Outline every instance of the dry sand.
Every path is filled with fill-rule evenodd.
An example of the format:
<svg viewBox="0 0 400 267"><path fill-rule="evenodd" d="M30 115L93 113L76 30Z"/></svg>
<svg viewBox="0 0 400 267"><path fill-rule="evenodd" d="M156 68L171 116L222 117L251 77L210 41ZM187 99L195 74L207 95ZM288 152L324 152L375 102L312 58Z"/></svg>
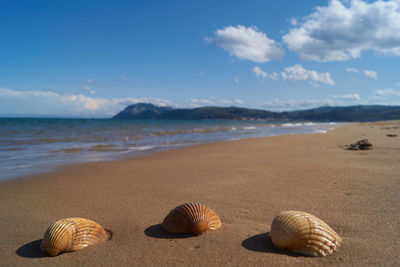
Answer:
<svg viewBox="0 0 400 267"><path fill-rule="evenodd" d="M343 265L354 266L377 265L400 265L400 122L396 121L346 125L325 134L304 134L241 140L188 147L177 150L160 152L152 155L111 162L82 164L62 167L52 173L0 182L0 266L29 266L33 265L82 266L202 265L217 266L278 265ZM345 240L341 248L331 256L317 258L300 256L274 249L270 240L267 236L274 216L283 210L302 210L313 214L325 221ZM39 241L47 227L57 220L66 217L83 217L92 219L114 232L113 239L101 245L75 252L62 254L56 257L48 257L39 251ZM175 237L162 232L159 225L168 212L176 206L186 202L200 202L210 206L220 215L223 225L219 230L207 232L199 237ZM346 151L345 145L366 138L375 146L372 151ZM387 137L386 134L398 134L399 137Z"/></svg>

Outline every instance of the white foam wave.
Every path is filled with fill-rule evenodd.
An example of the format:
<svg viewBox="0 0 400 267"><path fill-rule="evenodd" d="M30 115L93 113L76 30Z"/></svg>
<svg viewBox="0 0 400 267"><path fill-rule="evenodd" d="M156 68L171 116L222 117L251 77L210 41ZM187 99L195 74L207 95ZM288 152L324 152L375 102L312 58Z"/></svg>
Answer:
<svg viewBox="0 0 400 267"><path fill-rule="evenodd" d="M298 127L304 125L301 123L286 123L282 124L282 127Z"/></svg>
<svg viewBox="0 0 400 267"><path fill-rule="evenodd" d="M157 146L151 145L145 145L143 146L132 147L128 149L130 150L137 151L150 150L155 148Z"/></svg>

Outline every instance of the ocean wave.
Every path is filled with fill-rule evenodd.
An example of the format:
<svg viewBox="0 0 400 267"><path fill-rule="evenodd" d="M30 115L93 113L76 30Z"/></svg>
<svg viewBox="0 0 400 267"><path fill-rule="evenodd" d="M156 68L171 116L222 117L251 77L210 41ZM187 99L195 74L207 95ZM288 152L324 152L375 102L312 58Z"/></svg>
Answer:
<svg viewBox="0 0 400 267"><path fill-rule="evenodd" d="M121 141L123 141L127 142L133 140L139 140L143 138L142 136L135 135L133 136L125 136L120 138Z"/></svg>
<svg viewBox="0 0 400 267"><path fill-rule="evenodd" d="M255 126L247 126L242 128L244 130L254 130L258 128Z"/></svg>
<svg viewBox="0 0 400 267"><path fill-rule="evenodd" d="M70 154L76 153L80 153L80 152L84 151L84 148L67 148L63 149L50 151L53 153L61 153L59 152Z"/></svg>
<svg viewBox="0 0 400 267"><path fill-rule="evenodd" d="M84 120L69 121L60 119L57 127L49 124L44 120L37 120L37 124L42 123L43 132L39 135L31 130L38 125L26 125L22 123L15 134L9 134L14 129L0 129L7 132L0 137L0 169L6 170L11 167L17 169L8 171L11 176L18 176L18 173L35 172L48 166L59 165L65 163L115 159L121 154L130 155L140 155L144 152L174 148L181 146L198 144L219 141L236 140L246 138L310 132L324 132L328 129L337 127L336 123L315 123L305 122L301 123L289 122L281 124L277 121L273 124L266 122L216 121L193 121L172 122L146 121L138 123L112 121ZM0 177L9 174L1 174Z"/></svg>
<svg viewBox="0 0 400 267"><path fill-rule="evenodd" d="M157 147L155 146L157 145L141 145L143 146L130 147L129 150L134 151L138 151L151 150Z"/></svg>
<svg viewBox="0 0 400 267"><path fill-rule="evenodd" d="M285 127L296 127L303 126L303 124L301 123L285 123L280 126Z"/></svg>
<svg viewBox="0 0 400 267"><path fill-rule="evenodd" d="M154 132L149 135L154 136L165 136L169 135L170 136L182 134L193 133L207 133L224 132L228 132L232 130L233 130L234 127L214 127L210 128L201 128L185 129L181 129L174 131L162 131Z"/></svg>

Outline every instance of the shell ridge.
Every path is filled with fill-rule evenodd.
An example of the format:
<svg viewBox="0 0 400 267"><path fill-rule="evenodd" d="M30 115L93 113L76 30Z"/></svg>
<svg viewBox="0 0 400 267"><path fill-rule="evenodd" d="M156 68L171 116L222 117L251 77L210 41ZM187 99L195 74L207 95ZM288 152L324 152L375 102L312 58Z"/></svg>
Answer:
<svg viewBox="0 0 400 267"><path fill-rule="evenodd" d="M333 233L326 230L327 229L317 228L308 229L302 228L304 229L299 229L299 236L304 237L302 236L315 235L321 236L332 241L334 243L337 238L332 234Z"/></svg>
<svg viewBox="0 0 400 267"><path fill-rule="evenodd" d="M41 244L41 248L46 251L52 256L55 256L60 253L65 252L78 250L87 247L87 246L96 244L106 239L107 234L101 226L95 222L88 219L78 218L66 218L58 221L49 226L45 233Z"/></svg>
<svg viewBox="0 0 400 267"><path fill-rule="evenodd" d="M278 214L274 219L271 226L271 238L274 245L279 248L292 250L293 251L308 255L317 256L325 256L334 252L339 247L342 240L337 233L322 220L311 214L299 211L285 211Z"/></svg>
<svg viewBox="0 0 400 267"><path fill-rule="evenodd" d="M208 212L207 218L208 218L209 229L213 230L218 229L222 225L219 217L215 212L213 209L209 209Z"/></svg>
<svg viewBox="0 0 400 267"><path fill-rule="evenodd" d="M337 246L334 241L324 238L321 238L321 236L310 235L308 236L304 236L304 239L311 241L309 242L314 241L316 241L322 243L320 244L324 244L332 246Z"/></svg>
<svg viewBox="0 0 400 267"><path fill-rule="evenodd" d="M163 228L169 232L179 234L177 233L182 233L187 231L187 221L185 212L181 205L170 211L170 212L165 218L162 224L162 228Z"/></svg>
<svg viewBox="0 0 400 267"><path fill-rule="evenodd" d="M188 219L190 219L189 223L196 223L201 220L201 215L198 208L200 207L194 203L189 203L187 211Z"/></svg>
<svg viewBox="0 0 400 267"><path fill-rule="evenodd" d="M74 245L71 247L74 248L75 246L80 247L84 247L97 243L98 239L104 238L104 234L99 227L98 230L95 224L82 227L76 228L76 230L74 238Z"/></svg>
<svg viewBox="0 0 400 267"><path fill-rule="evenodd" d="M337 246L333 243L327 244L329 243L325 243L320 240L316 239L309 239L311 240L307 240L307 246L316 246L322 248L324 250L332 253L334 249L335 249L339 246Z"/></svg>
<svg viewBox="0 0 400 267"><path fill-rule="evenodd" d="M310 248L306 251L310 254L308 255L312 255L319 256L317 255L324 256L328 255L328 253L317 246L315 245L309 245L308 248Z"/></svg>
<svg viewBox="0 0 400 267"><path fill-rule="evenodd" d="M179 206L174 209L165 217L161 226L166 230L173 233L183 233L192 232L198 235L202 233L208 229L217 229L221 224L217 215L210 208L205 205L198 203L186 203ZM217 221L217 220L219 221L219 226Z"/></svg>
<svg viewBox="0 0 400 267"><path fill-rule="evenodd" d="M56 224L52 228L50 235L50 242L55 245L52 245L56 248L60 248L58 249L63 250L68 249L71 243L72 242L67 242L67 244L63 244L63 240L72 240L67 236L72 234L70 231L66 230L65 229L66 222L62 221L60 223Z"/></svg>
<svg viewBox="0 0 400 267"><path fill-rule="evenodd" d="M288 218L284 216L279 217L279 214L274 220L271 227L271 232L272 232L276 233L272 236L278 239L280 244L279 243L279 247L284 249L289 247L292 246L293 241L296 237L296 233L294 233L291 229L292 225L288 223L290 218Z"/></svg>
<svg viewBox="0 0 400 267"><path fill-rule="evenodd" d="M326 252L332 253L333 251L336 247L337 246L330 246L327 244L325 244L315 240L310 240L310 243L309 241L308 246L312 247L314 246L318 248L319 248L319 250Z"/></svg>
<svg viewBox="0 0 400 267"><path fill-rule="evenodd" d="M77 235L79 230L77 223L75 223L71 222L71 227L73 227L74 231L73 230L71 240L70 247L67 249L72 251L76 250L75 247L79 244L80 240L77 239Z"/></svg>

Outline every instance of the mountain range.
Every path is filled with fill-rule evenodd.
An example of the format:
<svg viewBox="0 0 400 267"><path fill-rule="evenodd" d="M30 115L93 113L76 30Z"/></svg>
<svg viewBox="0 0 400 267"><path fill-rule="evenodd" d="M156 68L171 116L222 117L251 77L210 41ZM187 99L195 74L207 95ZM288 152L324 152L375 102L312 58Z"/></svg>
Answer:
<svg viewBox="0 0 400 267"><path fill-rule="evenodd" d="M290 121L308 121L331 122L354 122L358 121L362 122L369 121L394 120L400 120L400 106L364 105L341 107L332 107L328 106L305 110L301 110L280 112L276 112L258 109L254 109L234 107L217 107L213 106L194 108L182 108L162 107L147 103L139 103L130 105L113 117L115 119L150 119L173 120L204 120L208 119L251 120Z"/></svg>

